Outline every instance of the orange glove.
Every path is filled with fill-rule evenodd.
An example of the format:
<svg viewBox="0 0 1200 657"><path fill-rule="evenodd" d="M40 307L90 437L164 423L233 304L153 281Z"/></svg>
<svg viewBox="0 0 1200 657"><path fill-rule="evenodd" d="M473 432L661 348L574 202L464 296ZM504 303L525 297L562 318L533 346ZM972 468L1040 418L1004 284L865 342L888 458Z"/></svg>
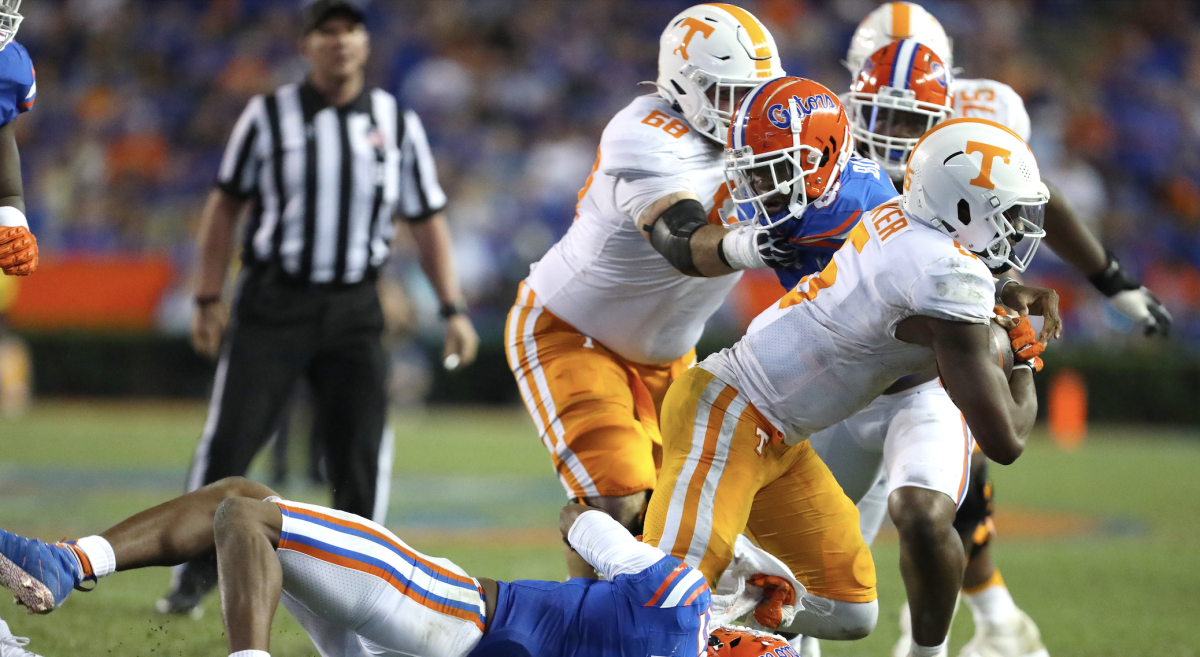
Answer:
<svg viewBox="0 0 1200 657"><path fill-rule="evenodd" d="M1014 357L1017 362L1028 362L1036 372L1042 371L1043 363L1039 356L1046 348L1045 344L1038 341L1028 319L1024 317L1013 317L1014 326L1008 331L1014 353Z"/></svg>
<svg viewBox="0 0 1200 657"><path fill-rule="evenodd" d="M26 227L0 227L0 271L7 275L16 276L25 276L34 272L38 264L38 251L36 239Z"/></svg>
<svg viewBox="0 0 1200 657"><path fill-rule="evenodd" d="M754 614L756 621L765 627L773 629L778 627L783 621L782 606L786 605L790 606L795 604L795 591L792 585L784 578L762 574L756 574L748 579L747 583L764 589L765 599L757 605Z"/></svg>

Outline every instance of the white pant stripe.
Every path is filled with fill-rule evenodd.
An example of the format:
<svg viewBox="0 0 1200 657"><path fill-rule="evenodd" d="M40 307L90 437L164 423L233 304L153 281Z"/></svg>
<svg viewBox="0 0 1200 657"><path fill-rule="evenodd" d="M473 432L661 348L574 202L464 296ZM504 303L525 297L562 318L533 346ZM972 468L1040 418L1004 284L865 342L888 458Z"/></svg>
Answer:
<svg viewBox="0 0 1200 657"><path fill-rule="evenodd" d="M549 440L547 430L543 422L529 386L528 378L520 361L517 345L524 337L517 324L520 311L515 309L510 314L508 330L509 342L507 346L510 361L513 365L513 371L521 396L527 407L541 439L548 450L554 450ZM518 300L517 307L524 307L532 293L530 289L526 288Z"/></svg>
<svg viewBox="0 0 1200 657"><path fill-rule="evenodd" d="M706 432L712 405L723 390L726 384L715 377L703 391L697 404L697 413L694 421L691 447L688 457L672 491L671 499L664 525L663 535L659 543L660 549L670 554L677 539L682 520L682 515L689 489L689 485L703 453ZM698 563L688 564L696 568Z"/></svg>
<svg viewBox="0 0 1200 657"><path fill-rule="evenodd" d="M390 489L394 457L394 446L395 434L393 428L389 425L385 425L379 450L376 486L372 517L372 521L381 525L385 524L390 501Z"/></svg>
<svg viewBox="0 0 1200 657"><path fill-rule="evenodd" d="M735 431L742 413L748 403L747 397L739 393L730 404L723 419L716 446L712 464L708 472L701 490L694 531L685 562L698 566L707 551L713 528L714 501L719 483L728 460Z"/></svg>
<svg viewBox="0 0 1200 657"><path fill-rule="evenodd" d="M232 340L228 340L223 351L215 374L213 390L204 427L199 441L195 450L187 487L188 492L194 491L204 485L204 476L209 464L209 453L218 423L229 364Z"/></svg>

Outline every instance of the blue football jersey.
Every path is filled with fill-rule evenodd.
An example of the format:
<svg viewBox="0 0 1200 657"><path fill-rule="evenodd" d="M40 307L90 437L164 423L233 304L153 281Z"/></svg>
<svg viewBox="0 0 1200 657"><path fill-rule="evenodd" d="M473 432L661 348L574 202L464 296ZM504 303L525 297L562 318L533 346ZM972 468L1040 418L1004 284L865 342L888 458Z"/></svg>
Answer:
<svg viewBox="0 0 1200 657"><path fill-rule="evenodd" d="M787 236L793 246L801 251L801 264L798 268L775 271L784 288L790 290L805 276L822 270L841 246L862 215L898 195L895 187L888 176L875 162L855 155L851 157L841 174L831 200L821 208L811 203L799 220L788 220L773 230Z"/></svg>
<svg viewBox="0 0 1200 657"><path fill-rule="evenodd" d="M500 582L494 617L488 631L467 657L497 657L554 655L564 657L700 657L706 654L712 593L700 572L682 563L678 558L667 556L639 573L619 575L611 582L574 578L564 583L537 581Z"/></svg>
<svg viewBox="0 0 1200 657"><path fill-rule="evenodd" d="M35 71L29 56L24 47L14 41L0 51L0 126L6 125L15 119L18 115L31 109L36 99L36 90Z"/></svg>

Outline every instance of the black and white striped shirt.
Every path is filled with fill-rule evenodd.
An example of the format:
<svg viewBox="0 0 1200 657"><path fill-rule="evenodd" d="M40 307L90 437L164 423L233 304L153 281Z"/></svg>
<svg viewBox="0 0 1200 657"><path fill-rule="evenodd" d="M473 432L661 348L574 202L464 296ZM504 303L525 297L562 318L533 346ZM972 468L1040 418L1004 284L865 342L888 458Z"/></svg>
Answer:
<svg viewBox="0 0 1200 657"><path fill-rule="evenodd" d="M394 96L380 89L365 90L356 100L340 109L331 105L309 83L284 85L272 94L253 98L240 117L229 140L218 175L218 188L235 197L255 201L246 231L243 256L246 266L273 264L289 276L312 283L356 283L373 274L387 259L393 230L391 219L393 211L411 222L425 220L444 207L447 198L437 182L435 166L421 122L414 112L400 108Z"/></svg>

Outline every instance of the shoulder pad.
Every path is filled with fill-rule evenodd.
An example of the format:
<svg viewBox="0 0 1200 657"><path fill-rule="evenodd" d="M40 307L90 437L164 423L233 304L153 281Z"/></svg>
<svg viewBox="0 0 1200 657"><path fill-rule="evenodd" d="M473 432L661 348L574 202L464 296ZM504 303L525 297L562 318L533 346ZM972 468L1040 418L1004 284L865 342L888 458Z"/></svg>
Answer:
<svg viewBox="0 0 1200 657"><path fill-rule="evenodd" d="M640 177L670 175L693 169L711 167L720 154L720 147L690 127L684 118L657 94L637 98L610 121L601 138L602 173L617 177Z"/></svg>

